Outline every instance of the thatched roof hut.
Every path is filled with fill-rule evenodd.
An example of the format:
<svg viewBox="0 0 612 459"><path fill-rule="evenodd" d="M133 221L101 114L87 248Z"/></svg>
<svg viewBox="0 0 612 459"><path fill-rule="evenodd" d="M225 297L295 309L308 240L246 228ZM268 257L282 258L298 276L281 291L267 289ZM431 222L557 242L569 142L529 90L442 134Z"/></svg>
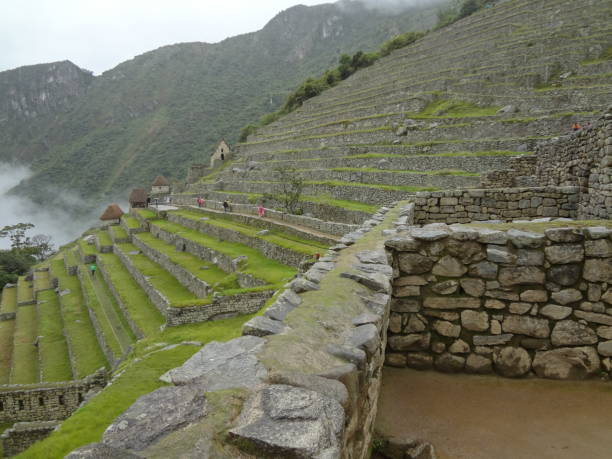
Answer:
<svg viewBox="0 0 612 459"><path fill-rule="evenodd" d="M118 204L114 203L109 205L100 217L100 220L104 221L119 220L124 213L122 209L120 208Z"/></svg>
<svg viewBox="0 0 612 459"><path fill-rule="evenodd" d="M148 194L146 190L138 188L139 189L133 189L129 197L129 203L132 208L142 208L146 207L147 203Z"/></svg>
<svg viewBox="0 0 612 459"><path fill-rule="evenodd" d="M169 182L168 181L165 177L160 175L156 177L152 184L153 187L162 187L169 186Z"/></svg>

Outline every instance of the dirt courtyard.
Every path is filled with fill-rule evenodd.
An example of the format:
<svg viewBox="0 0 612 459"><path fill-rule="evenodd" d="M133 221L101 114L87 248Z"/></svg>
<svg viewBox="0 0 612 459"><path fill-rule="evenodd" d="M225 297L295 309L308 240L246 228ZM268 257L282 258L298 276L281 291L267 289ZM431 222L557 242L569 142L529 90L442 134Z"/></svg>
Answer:
<svg viewBox="0 0 612 459"><path fill-rule="evenodd" d="M539 379L515 380L489 376L453 375L404 369L385 368L376 424L376 430L384 435L426 440L434 445L440 459L539 459L543 458L566 459L612 459L612 382L589 381L585 382L552 381Z"/></svg>

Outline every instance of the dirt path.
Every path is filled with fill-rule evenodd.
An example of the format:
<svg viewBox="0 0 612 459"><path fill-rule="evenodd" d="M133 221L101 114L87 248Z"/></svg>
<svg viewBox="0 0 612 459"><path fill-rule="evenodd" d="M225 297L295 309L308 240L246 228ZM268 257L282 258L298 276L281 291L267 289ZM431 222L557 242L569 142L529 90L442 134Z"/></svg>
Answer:
<svg viewBox="0 0 612 459"><path fill-rule="evenodd" d="M403 369L385 368L377 421L377 430L386 436L395 436L427 440L435 446L440 458L447 459L608 459L612 458L612 383L595 381L583 382L564 382L534 379L518 380L484 376L452 375Z"/></svg>

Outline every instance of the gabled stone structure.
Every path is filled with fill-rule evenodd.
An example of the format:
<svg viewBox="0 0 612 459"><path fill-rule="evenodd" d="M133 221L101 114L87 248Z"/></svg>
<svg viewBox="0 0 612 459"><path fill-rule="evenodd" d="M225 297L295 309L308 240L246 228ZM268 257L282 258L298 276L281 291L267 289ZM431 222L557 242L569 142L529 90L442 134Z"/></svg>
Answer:
<svg viewBox="0 0 612 459"><path fill-rule="evenodd" d="M211 157L210 161L210 165L211 169L213 169L221 164L225 161L232 159L233 153L229 145L223 138L219 143L215 151Z"/></svg>

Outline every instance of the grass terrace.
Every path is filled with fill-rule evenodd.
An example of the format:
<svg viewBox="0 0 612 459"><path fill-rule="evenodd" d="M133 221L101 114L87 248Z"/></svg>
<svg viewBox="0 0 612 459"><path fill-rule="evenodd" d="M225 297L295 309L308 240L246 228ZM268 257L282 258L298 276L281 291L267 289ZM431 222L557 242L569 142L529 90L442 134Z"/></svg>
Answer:
<svg viewBox="0 0 612 459"><path fill-rule="evenodd" d="M55 258L51 263L52 275L58 279L60 292L60 301L65 331L74 359L74 377L80 379L93 373L100 368L107 365L107 361L98 344L94 328L90 320L81 292L80 282L77 276L69 276L64 269L63 261L59 258Z"/></svg>
<svg viewBox="0 0 612 459"><path fill-rule="evenodd" d="M480 176L480 174L459 170L443 169L445 170L431 170L427 171L411 170L394 170L388 169L366 168L347 168L333 168L329 170L340 172L358 172L381 173L413 174L420 175L450 176L468 176L475 177Z"/></svg>
<svg viewBox="0 0 612 459"><path fill-rule="evenodd" d="M198 231L189 229L181 225L164 220L158 220L151 223L166 231L174 233L181 237L200 245L222 253L233 258L241 256L246 256L248 260L246 264L242 266L241 271L251 275L262 280L268 284L275 285L287 282L296 274L296 270L271 259L267 258L260 252L242 244L221 241Z"/></svg>
<svg viewBox="0 0 612 459"><path fill-rule="evenodd" d="M15 327L15 320L8 320L6 321L0 321L0 384L8 384L9 382L11 365L11 361L13 349L13 335Z"/></svg>
<svg viewBox="0 0 612 459"><path fill-rule="evenodd" d="M125 229L120 226L116 225L115 225L108 227L108 230L112 240L117 240L126 239L128 238L128 234L125 230Z"/></svg>
<svg viewBox="0 0 612 459"><path fill-rule="evenodd" d="M0 313L8 313L15 312L17 307L17 288L13 287L9 288L5 287L2 292L0 303Z"/></svg>
<svg viewBox="0 0 612 459"><path fill-rule="evenodd" d="M113 244L112 240L108 232L109 231L101 230L96 233L100 246L112 246Z"/></svg>
<svg viewBox="0 0 612 459"><path fill-rule="evenodd" d="M414 156L433 157L472 157L495 156L512 156L529 155L533 152L504 151L498 150L489 150L491 151L463 152L452 152L432 154L430 153L415 153ZM402 154L372 153L365 153L367 154L362 154L347 156L344 158L349 159L359 159L382 158L406 158L406 155Z"/></svg>
<svg viewBox="0 0 612 459"><path fill-rule="evenodd" d="M79 262L78 257L78 253L73 249L68 249L63 252L64 254L65 266L68 267L78 266Z"/></svg>
<svg viewBox="0 0 612 459"><path fill-rule="evenodd" d="M396 186L390 185L384 185L350 182L328 180L326 181L309 181L303 182L307 185L321 185L335 187L362 187L371 188L389 191L399 191L411 193L422 191L436 191L440 188L432 187L404 186L400 185Z"/></svg>
<svg viewBox="0 0 612 459"><path fill-rule="evenodd" d="M140 228L140 223L135 217L125 214L122 217L122 221L124 221L126 225L129 229L136 229Z"/></svg>
<svg viewBox="0 0 612 459"><path fill-rule="evenodd" d="M58 297L54 291L49 290L39 293L38 318L38 329L37 334L40 338L38 347L40 366L41 381L48 382L53 382L64 381L73 379L71 366L67 344L63 332L63 325L62 314Z"/></svg>
<svg viewBox="0 0 612 459"><path fill-rule="evenodd" d="M32 282L26 280L25 276L18 277L17 290L17 299L18 303L22 303L34 301L33 286Z"/></svg>
<svg viewBox="0 0 612 459"><path fill-rule="evenodd" d="M13 339L12 367L9 384L30 384L39 382L38 348L34 344L37 334L37 318L36 305L30 305L26 306L21 306L17 309Z"/></svg>
<svg viewBox="0 0 612 459"><path fill-rule="evenodd" d="M153 211L146 209L139 209L135 212L137 212L139 216L146 220L156 219L157 218L157 214Z"/></svg>
<svg viewBox="0 0 612 459"><path fill-rule="evenodd" d="M96 255L96 248L94 244L90 244L86 241L83 239L78 240L78 245L81 251L84 255Z"/></svg>
<svg viewBox="0 0 612 459"><path fill-rule="evenodd" d="M48 271L36 271L34 274L34 279L33 284L34 291L39 292L37 291L45 290L51 288L50 276Z"/></svg>

